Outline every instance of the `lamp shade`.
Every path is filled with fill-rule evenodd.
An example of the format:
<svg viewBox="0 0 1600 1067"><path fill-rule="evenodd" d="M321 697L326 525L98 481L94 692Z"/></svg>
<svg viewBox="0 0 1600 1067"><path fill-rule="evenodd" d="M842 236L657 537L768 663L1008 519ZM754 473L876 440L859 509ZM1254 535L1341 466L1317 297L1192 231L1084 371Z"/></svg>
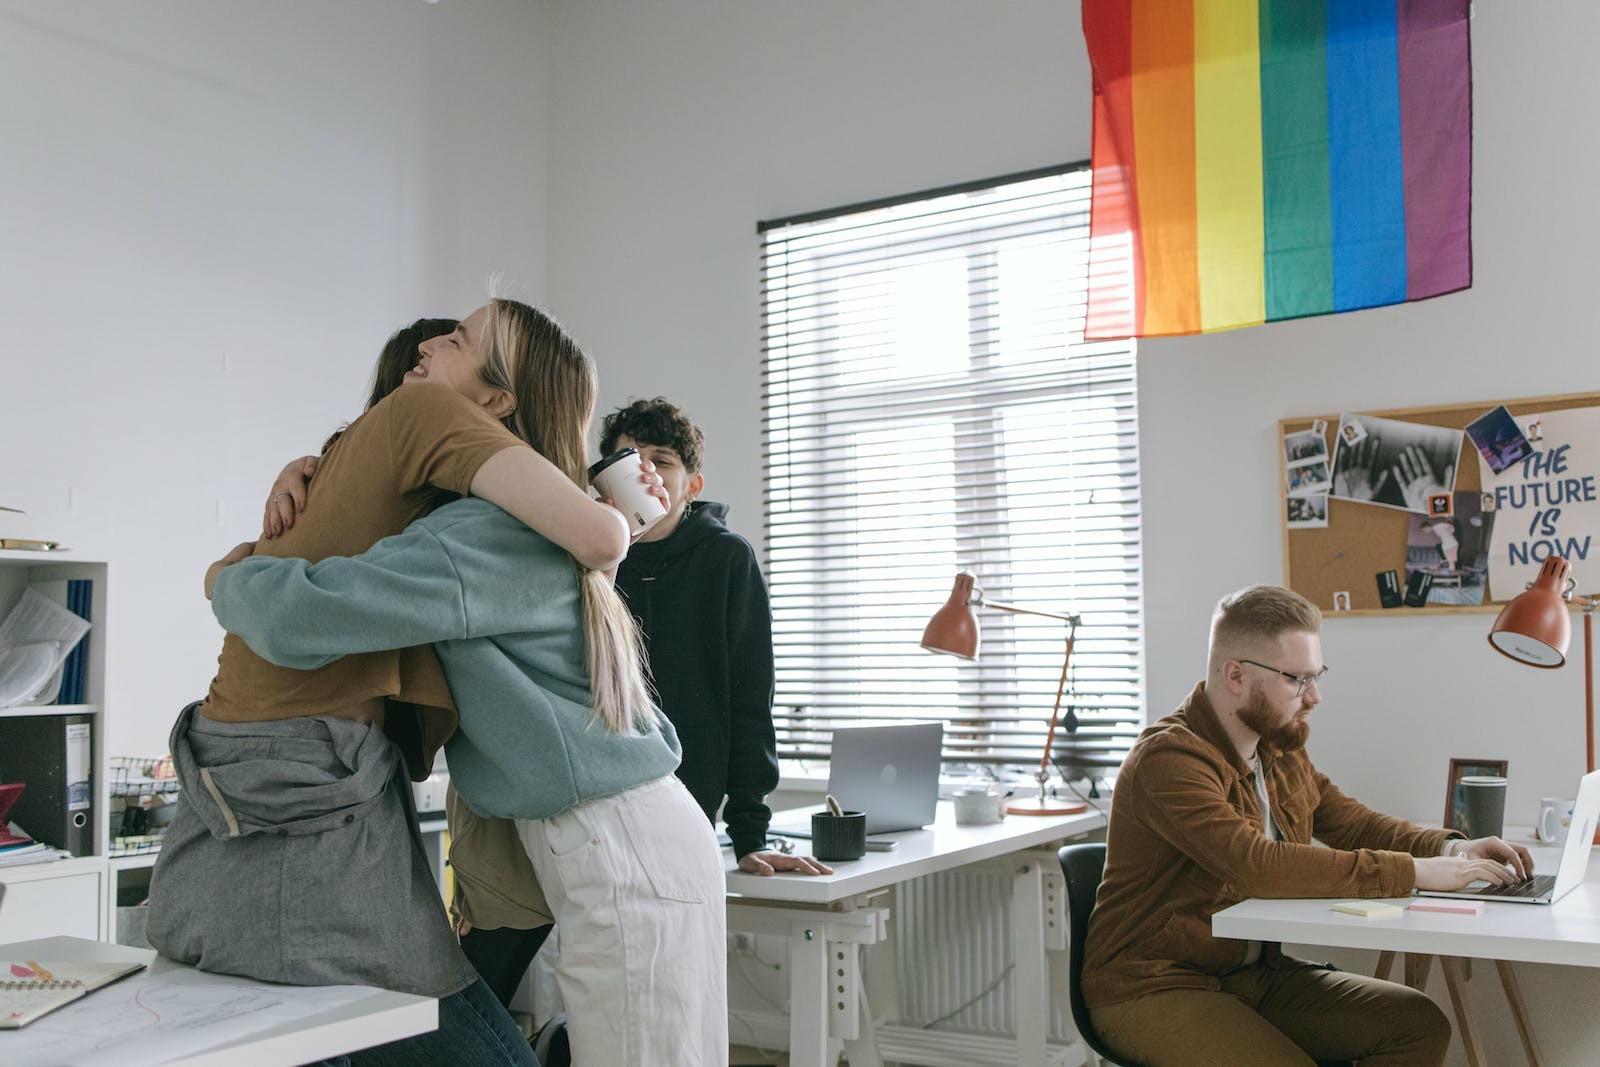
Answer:
<svg viewBox="0 0 1600 1067"><path fill-rule="evenodd" d="M921 647L930 651L954 656L967 660L976 660L980 638L979 623L970 605L975 581L973 574L963 572L958 574L948 600L932 617L925 628L921 641Z"/></svg>
<svg viewBox="0 0 1600 1067"><path fill-rule="evenodd" d="M1564 663L1571 635L1569 605L1565 595L1570 566L1566 559L1558 556L1545 560L1538 576L1528 589L1514 598L1501 610L1489 634L1489 643L1500 652L1519 662L1543 668L1558 668Z"/></svg>

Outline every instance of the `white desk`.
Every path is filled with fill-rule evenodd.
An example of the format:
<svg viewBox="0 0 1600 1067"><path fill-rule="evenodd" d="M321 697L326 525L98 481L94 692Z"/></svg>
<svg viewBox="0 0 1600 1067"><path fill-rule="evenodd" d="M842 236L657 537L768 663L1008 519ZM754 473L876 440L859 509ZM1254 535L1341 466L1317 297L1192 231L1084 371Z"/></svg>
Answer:
<svg viewBox="0 0 1600 1067"><path fill-rule="evenodd" d="M175 1058L148 1058L129 1051L116 1056L117 1067L139 1067L158 1062L181 1067L234 1067L245 1062L254 1067L285 1067L326 1058L435 1030L437 1026L437 1001L431 998L373 989L368 996L288 1022L267 1026L244 1037L223 1035ZM0 959L35 959L41 961L149 961L149 976L197 975L196 987L214 993L260 984L220 975L208 975L144 950L68 937L0 944ZM55 1011L20 1031L0 1033L0 1062L10 1067L34 1067L33 1062L13 1051L32 1028L80 1015L86 1027L102 1016L105 1005L119 993L117 983ZM180 986L167 986L164 995L181 997ZM154 1017L157 1013L141 1002L140 1006ZM59 1059L50 1059L50 1067L59 1067ZM123 980L132 983L139 975Z"/></svg>
<svg viewBox="0 0 1600 1067"><path fill-rule="evenodd" d="M1496 960L1531 1060L1537 1061L1537 1047L1521 1019L1525 1017L1509 963L1513 961L1600 967L1600 864L1591 861L1585 883L1553 905L1489 902L1482 916L1413 912L1391 919L1365 919L1332 911L1328 899L1247 900L1213 915L1213 934L1219 937L1362 949L1441 957L1456 1009L1458 1028L1471 1063L1481 1057L1459 996L1459 972L1451 961L1474 958ZM1554 873L1559 853L1553 848L1532 848L1537 872ZM1391 901L1404 907L1409 899Z"/></svg>
<svg viewBox="0 0 1600 1067"><path fill-rule="evenodd" d="M1018 1004L1016 1041L1008 1048L989 1047L993 1057L978 1062L1036 1067L1045 1064L1051 990L1045 951L1066 948L1065 895L1054 845L1105 826L1104 817L1095 811L1064 817L1011 816L994 826L958 827L950 803L941 802L932 828L894 835L901 842L894 852L869 852L860 860L832 864L834 875L812 877L782 873L769 877L741 873L726 849L729 930L785 935L788 940L790 999L790 1062L796 1067L824 1067L830 1038L844 1040L852 1067L880 1067L879 1036L865 1002L860 950L887 938L888 908L873 904L873 896L905 880L988 860L1008 860L1012 863L1014 956ZM957 1036L918 1030L910 1047L896 1043L893 1060L908 1063L949 1063L950 1059L918 1057Z"/></svg>

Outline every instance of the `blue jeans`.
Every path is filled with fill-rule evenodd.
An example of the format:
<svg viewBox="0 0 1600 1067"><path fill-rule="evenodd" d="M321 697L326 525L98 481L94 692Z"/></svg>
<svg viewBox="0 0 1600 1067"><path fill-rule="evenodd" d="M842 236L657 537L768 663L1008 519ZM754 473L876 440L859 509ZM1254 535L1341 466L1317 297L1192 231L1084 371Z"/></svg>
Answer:
<svg viewBox="0 0 1600 1067"><path fill-rule="evenodd" d="M438 1001L438 1028L434 1031L324 1061L324 1067L437 1067L443 1063L458 1067L539 1067L531 1046L481 977L470 986Z"/></svg>

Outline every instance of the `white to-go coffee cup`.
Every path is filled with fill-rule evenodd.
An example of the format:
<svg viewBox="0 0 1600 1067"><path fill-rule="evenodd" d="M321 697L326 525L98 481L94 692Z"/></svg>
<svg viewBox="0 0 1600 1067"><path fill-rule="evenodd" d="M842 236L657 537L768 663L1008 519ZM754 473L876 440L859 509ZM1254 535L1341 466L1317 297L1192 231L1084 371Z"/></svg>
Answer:
<svg viewBox="0 0 1600 1067"><path fill-rule="evenodd" d="M609 498L627 519L632 533L636 536L644 532L667 515L668 508L642 481L641 457L636 449L628 447L620 449L591 466L588 470L589 481L603 498Z"/></svg>

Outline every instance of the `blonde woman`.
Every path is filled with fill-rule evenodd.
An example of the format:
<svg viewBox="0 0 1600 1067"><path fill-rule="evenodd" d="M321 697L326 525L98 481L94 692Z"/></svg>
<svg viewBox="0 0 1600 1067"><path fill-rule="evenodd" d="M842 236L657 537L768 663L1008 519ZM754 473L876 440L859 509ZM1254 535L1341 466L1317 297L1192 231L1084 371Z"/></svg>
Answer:
<svg viewBox="0 0 1600 1067"><path fill-rule="evenodd" d="M407 776L422 777L458 721L448 685L430 644L351 657L312 672L284 669L260 659L238 637L227 637L206 698L182 710L170 741L183 791L152 880L148 938L164 954L207 970L293 984L365 984L439 998L439 1029L361 1060L386 1064L530 1064L534 1061L514 1025L462 955L440 901L410 807ZM361 552L448 500L470 494L494 501L593 568L612 567L627 549L627 524L615 510L597 502L503 425L517 399L482 371L510 345L524 350L567 343L554 324L536 313L505 319L492 337L486 307L465 327L431 340L433 377L414 369L409 384L366 412L327 450L314 492L321 503L291 531L256 552L313 559Z"/></svg>
<svg viewBox="0 0 1600 1067"><path fill-rule="evenodd" d="M694 800L674 776L679 754L676 736L650 701L635 624L605 574L577 565L561 548L486 501L464 500L445 506L354 558L244 560L221 571L212 593L218 621L273 663L300 669L324 668L336 658L421 642L434 642L460 712L460 730L447 745L454 785L476 814L513 820L563 937L557 976L566 1003L575 1064L699 1067L727 1062L723 869L714 836ZM511 393L516 403L507 423L574 484L584 484L584 446L596 392L593 367L576 345L518 346L516 322L533 309L498 300L488 308L488 329L505 361L489 360L485 380ZM419 372L431 378L440 373L431 341L423 346Z"/></svg>

